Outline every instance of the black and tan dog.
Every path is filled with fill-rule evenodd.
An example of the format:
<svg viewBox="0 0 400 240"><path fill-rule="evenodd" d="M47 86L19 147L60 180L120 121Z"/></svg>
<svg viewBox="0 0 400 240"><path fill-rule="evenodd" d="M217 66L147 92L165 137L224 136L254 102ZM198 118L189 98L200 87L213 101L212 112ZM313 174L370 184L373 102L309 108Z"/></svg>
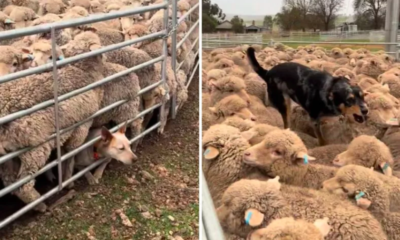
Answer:
<svg viewBox="0 0 400 240"><path fill-rule="evenodd" d="M351 116L356 122L363 123L368 112L368 109L365 103L362 90L357 86L351 86L348 79L343 77L334 77L327 73L313 70L300 64L290 62L279 64L268 71L262 68L256 59L254 49L250 47L247 51L248 58L254 70L267 84L269 101L281 114L283 118L285 128L289 128L291 108L291 100L297 103L307 111L314 124L315 133L321 146L325 144L320 131L320 121L321 117L337 116L340 115Z"/></svg>

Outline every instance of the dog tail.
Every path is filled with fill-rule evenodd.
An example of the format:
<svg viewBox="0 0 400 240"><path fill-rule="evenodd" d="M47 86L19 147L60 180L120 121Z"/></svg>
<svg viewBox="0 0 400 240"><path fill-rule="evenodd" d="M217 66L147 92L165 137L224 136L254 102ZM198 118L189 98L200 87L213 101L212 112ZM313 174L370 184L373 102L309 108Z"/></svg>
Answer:
<svg viewBox="0 0 400 240"><path fill-rule="evenodd" d="M255 72L262 78L264 78L268 71L261 66L258 62L255 56L255 49L251 47L250 46L247 50L247 56L252 67Z"/></svg>

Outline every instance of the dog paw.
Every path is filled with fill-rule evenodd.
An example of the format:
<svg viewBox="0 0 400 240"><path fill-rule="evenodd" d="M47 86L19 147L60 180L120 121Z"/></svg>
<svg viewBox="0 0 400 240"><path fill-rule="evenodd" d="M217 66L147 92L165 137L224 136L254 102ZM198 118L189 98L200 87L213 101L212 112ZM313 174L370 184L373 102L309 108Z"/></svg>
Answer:
<svg viewBox="0 0 400 240"><path fill-rule="evenodd" d="M95 185L99 183L98 179L94 177L91 177L87 179L87 180L90 186L91 185Z"/></svg>

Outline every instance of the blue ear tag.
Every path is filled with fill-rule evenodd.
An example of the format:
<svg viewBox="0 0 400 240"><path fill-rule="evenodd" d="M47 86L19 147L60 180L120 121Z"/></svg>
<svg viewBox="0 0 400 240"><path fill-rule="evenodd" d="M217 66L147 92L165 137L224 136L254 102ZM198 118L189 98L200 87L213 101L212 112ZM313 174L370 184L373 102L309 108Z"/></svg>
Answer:
<svg viewBox="0 0 400 240"><path fill-rule="evenodd" d="M64 56L59 56L58 60L64 60Z"/></svg>
<svg viewBox="0 0 400 240"><path fill-rule="evenodd" d="M358 200L366 194L362 191L356 195L355 198L357 200Z"/></svg>
<svg viewBox="0 0 400 240"><path fill-rule="evenodd" d="M15 22L10 19L6 19L4 22L7 24L13 23Z"/></svg>
<svg viewBox="0 0 400 240"><path fill-rule="evenodd" d="M382 168L383 171L387 171L386 170L389 166L389 165L386 161L384 165Z"/></svg>
<svg viewBox="0 0 400 240"><path fill-rule="evenodd" d="M30 60L34 60L34 56L30 54L29 53L28 57Z"/></svg>
<svg viewBox="0 0 400 240"><path fill-rule="evenodd" d="M308 160L308 156L309 155L305 154L303 160L304 160L304 164L308 164L309 163Z"/></svg>
<svg viewBox="0 0 400 240"><path fill-rule="evenodd" d="M252 212L251 211L249 212L248 213L246 217L245 222L248 226L249 224L249 222L252 216Z"/></svg>
<svg viewBox="0 0 400 240"><path fill-rule="evenodd" d="M209 154L210 150L211 149L206 149L205 153L204 151L204 156L207 156Z"/></svg>

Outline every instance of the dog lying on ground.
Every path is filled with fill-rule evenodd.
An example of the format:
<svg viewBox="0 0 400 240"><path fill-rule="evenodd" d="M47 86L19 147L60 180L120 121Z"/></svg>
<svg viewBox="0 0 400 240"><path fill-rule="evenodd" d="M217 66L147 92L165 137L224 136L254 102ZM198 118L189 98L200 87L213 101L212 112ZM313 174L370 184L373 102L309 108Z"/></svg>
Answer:
<svg viewBox="0 0 400 240"><path fill-rule="evenodd" d="M85 176L89 184L92 185L97 184L102 177L104 171L109 162L113 159L115 159L127 165L131 165L133 161L137 161L137 156L132 152L129 141L125 135L126 129L126 125L119 129L116 133L111 133L106 127L90 130L86 142L90 141L95 138L101 135L101 139L96 142L93 146L86 149L78 153L76 157L74 162L68 167L68 171L73 172L73 168L80 170L105 157L107 160L97 168L93 175L90 171L85 174ZM72 176L65 176L66 180L67 179Z"/></svg>
<svg viewBox="0 0 400 240"><path fill-rule="evenodd" d="M320 129L320 118L325 117L343 115L353 118L356 122L363 123L368 112L368 109L365 103L362 90L357 86L351 86L349 80L344 77L334 77L325 72L315 71L307 67L297 63L290 62L279 64L268 71L260 66L255 56L255 50L250 47L247 51L248 58L254 70L267 84L269 101L280 113L283 119L285 128L290 128L291 99L305 109L314 123L314 130L320 145L325 145Z"/></svg>

